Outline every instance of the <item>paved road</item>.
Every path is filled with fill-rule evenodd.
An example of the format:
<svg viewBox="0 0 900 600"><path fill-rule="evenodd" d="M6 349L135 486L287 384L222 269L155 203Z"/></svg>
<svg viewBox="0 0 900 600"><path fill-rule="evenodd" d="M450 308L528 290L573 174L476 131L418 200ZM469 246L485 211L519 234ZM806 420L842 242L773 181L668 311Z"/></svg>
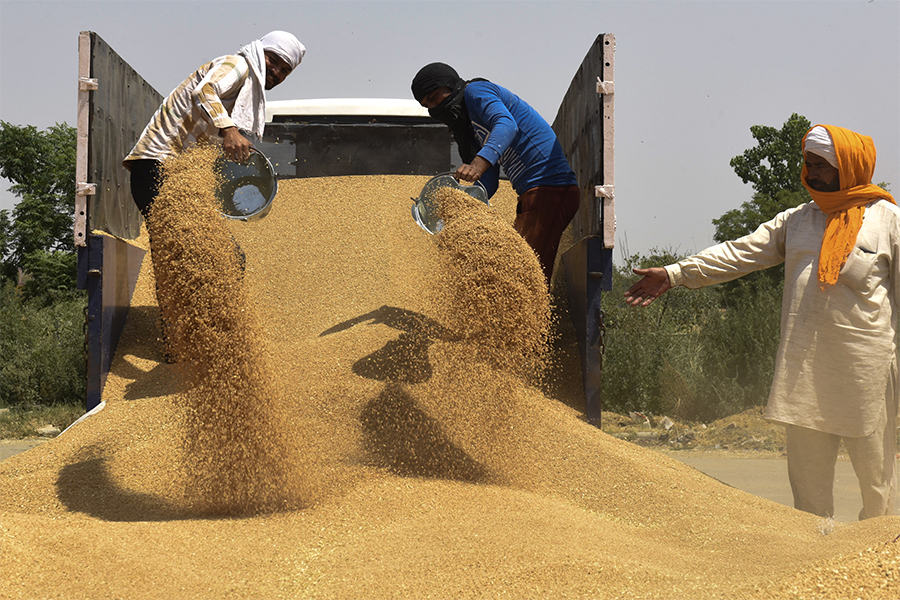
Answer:
<svg viewBox="0 0 900 600"><path fill-rule="evenodd" d="M724 456L698 456L686 453L669 453L670 456L724 483L750 493L787 506L794 506L787 474L787 464L784 459L770 458L740 458ZM862 507L857 480L849 460L839 460L836 466L835 497L835 519L840 522L852 522L858 520L858 514ZM0 461L9 457L29 449L45 441L41 439L17 441L0 441Z"/></svg>
<svg viewBox="0 0 900 600"><path fill-rule="evenodd" d="M26 440L0 440L0 460L4 460L14 455L27 450L47 440L44 439L30 439Z"/></svg>
<svg viewBox="0 0 900 600"><path fill-rule="evenodd" d="M670 456L722 482L742 490L787 506L793 506L793 499L787 473L787 463L785 459L769 458L705 457L670 452ZM856 522L862 505L857 478L849 460L838 460L836 467L834 492L835 512L835 520L841 522Z"/></svg>

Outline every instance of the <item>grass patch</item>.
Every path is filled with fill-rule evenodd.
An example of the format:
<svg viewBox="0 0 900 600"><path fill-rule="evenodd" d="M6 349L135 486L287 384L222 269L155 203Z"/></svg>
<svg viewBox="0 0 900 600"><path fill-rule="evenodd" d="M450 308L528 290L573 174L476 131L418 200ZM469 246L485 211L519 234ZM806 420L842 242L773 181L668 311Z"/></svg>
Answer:
<svg viewBox="0 0 900 600"><path fill-rule="evenodd" d="M0 409L0 439L21 439L40 436L37 430L49 425L58 428L61 432L85 413L83 405L74 403L51 406L35 406L28 408L14 407Z"/></svg>
<svg viewBox="0 0 900 600"><path fill-rule="evenodd" d="M736 414L707 424L669 419L667 428L663 417L648 415L645 421L611 412L604 412L601 421L602 430L610 435L648 447L675 450L717 450L783 453L785 444L784 426L768 422L763 419L764 407L755 407Z"/></svg>

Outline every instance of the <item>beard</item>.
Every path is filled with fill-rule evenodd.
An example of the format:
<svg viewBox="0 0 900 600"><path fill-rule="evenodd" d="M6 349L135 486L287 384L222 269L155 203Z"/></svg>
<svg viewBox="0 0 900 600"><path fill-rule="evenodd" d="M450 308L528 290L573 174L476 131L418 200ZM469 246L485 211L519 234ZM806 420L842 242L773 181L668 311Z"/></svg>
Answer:
<svg viewBox="0 0 900 600"><path fill-rule="evenodd" d="M820 192L834 192L839 191L839 182L826 183L820 180L816 179L810 179L808 176L806 181L808 186L814 190Z"/></svg>

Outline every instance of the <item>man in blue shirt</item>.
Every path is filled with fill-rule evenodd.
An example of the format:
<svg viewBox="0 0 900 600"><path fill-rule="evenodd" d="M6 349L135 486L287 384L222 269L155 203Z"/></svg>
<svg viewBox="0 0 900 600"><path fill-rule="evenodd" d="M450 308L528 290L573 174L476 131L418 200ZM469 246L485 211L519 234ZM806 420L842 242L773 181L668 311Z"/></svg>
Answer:
<svg viewBox="0 0 900 600"><path fill-rule="evenodd" d="M551 127L533 108L509 90L483 79L463 80L452 67L443 63L432 63L422 68L414 78L411 86L415 100L428 109L431 116L449 126L455 138L463 164L455 171L455 177L467 181L481 181L491 197L496 192L499 182L499 170L501 165L518 195L517 212L514 227L538 255L549 286L561 235L577 211L580 200L580 193L575 176Z"/></svg>

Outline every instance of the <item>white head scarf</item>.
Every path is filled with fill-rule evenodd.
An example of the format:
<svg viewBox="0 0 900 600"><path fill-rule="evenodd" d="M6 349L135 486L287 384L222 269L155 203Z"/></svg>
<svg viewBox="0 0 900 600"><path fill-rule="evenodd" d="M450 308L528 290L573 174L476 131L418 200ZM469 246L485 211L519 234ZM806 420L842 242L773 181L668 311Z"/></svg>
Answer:
<svg viewBox="0 0 900 600"><path fill-rule="evenodd" d="M827 129L821 125L817 125L810 130L805 138L803 152L810 152L822 157L833 167L838 168L835 146L831 137Z"/></svg>
<svg viewBox="0 0 900 600"><path fill-rule="evenodd" d="M265 77L266 65L264 52L268 50L275 53L289 64L292 70L301 62L306 50L302 43L292 34L282 31L273 31L243 47L238 51L238 55L242 56L248 61L250 68L250 75L238 95L231 116L237 127L258 137L262 136L265 124Z"/></svg>
<svg viewBox="0 0 900 600"><path fill-rule="evenodd" d="M264 50L269 50L274 52L288 63L293 71L300 63L306 52L305 46L292 34L284 31L274 31L265 35L259 40Z"/></svg>

